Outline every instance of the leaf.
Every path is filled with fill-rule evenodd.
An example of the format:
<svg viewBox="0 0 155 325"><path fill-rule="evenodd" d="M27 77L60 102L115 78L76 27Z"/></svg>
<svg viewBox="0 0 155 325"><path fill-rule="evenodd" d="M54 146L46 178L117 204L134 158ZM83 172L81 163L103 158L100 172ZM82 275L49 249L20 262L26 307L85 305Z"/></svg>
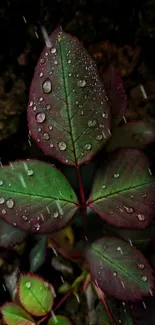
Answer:
<svg viewBox="0 0 155 325"><path fill-rule="evenodd" d="M106 146L106 151L109 152L116 150L118 148L123 148L128 147L133 148L137 148L141 149L153 142L155 142L155 124L152 122L148 121L144 121L138 120L140 121L132 121L124 124L113 129L112 136L108 142Z"/></svg>
<svg viewBox="0 0 155 325"><path fill-rule="evenodd" d="M47 238L48 237L44 236L40 239L39 239L35 246L32 249L30 255L30 272L36 272L37 269L44 263L46 255L47 242Z"/></svg>
<svg viewBox="0 0 155 325"><path fill-rule="evenodd" d="M115 123L117 120L117 124L119 122L122 117L125 113L126 108L127 104L127 97L125 93L121 76L119 70L111 64L110 64L106 71L102 74L102 79L104 83L109 99L111 103L112 113L112 115L115 119Z"/></svg>
<svg viewBox="0 0 155 325"><path fill-rule="evenodd" d="M0 183L1 201L0 216L8 222L13 225L16 223L17 227L21 228L28 231L43 233L51 233L65 226L72 217L77 209L78 202L75 194L69 183L62 173L51 165L46 163L40 162L36 160L28 160L26 161L14 162L9 166L5 166L0 169Z"/></svg>
<svg viewBox="0 0 155 325"><path fill-rule="evenodd" d="M25 231L18 229L15 225L13 226L4 221L5 220L0 219L0 247L4 247L6 248L10 246L13 246L20 243L24 241L24 240L27 236L27 234Z"/></svg>
<svg viewBox="0 0 155 325"><path fill-rule="evenodd" d="M72 324L68 318L64 316L60 315L56 315L55 317L55 314L52 318L51 316L49 320L48 319L48 324L46 325L56 325L54 324L61 325L72 325Z"/></svg>
<svg viewBox="0 0 155 325"><path fill-rule="evenodd" d="M54 298L53 293L51 287L48 283L44 281L44 279L38 276L31 274L22 274L20 277L18 291L19 298L21 303L26 310L30 313L35 316L43 316L47 314L51 309L53 305L54 301Z"/></svg>
<svg viewBox="0 0 155 325"><path fill-rule="evenodd" d="M151 221L154 214L155 204L155 179L151 174L149 167L149 163L147 158L141 151L132 149L124 149L119 152L109 161L109 165L106 167L101 167L97 172L90 197L88 201L87 206L100 215L101 218L118 227L139 228L145 228Z"/></svg>
<svg viewBox="0 0 155 325"><path fill-rule="evenodd" d="M154 287L154 281L151 268L146 260L140 251L135 248L134 246L130 246L130 244L118 238L112 237L103 237L92 244L86 253L86 257L93 280L97 282L98 285L101 290L118 299L126 301L130 300L133 301L140 300L145 295L149 295L149 293Z"/></svg>
<svg viewBox="0 0 155 325"><path fill-rule="evenodd" d="M1 307L1 312L4 320L7 325L34 325L36 324L34 320L31 317L24 309L19 306L15 304L10 302L5 304Z"/></svg>
<svg viewBox="0 0 155 325"><path fill-rule="evenodd" d="M53 47L49 48L45 47L37 64L31 86L30 91L28 110L28 119L29 129L33 138L46 155L54 157L65 164L77 166L91 159L95 154L105 143L110 136L110 110L106 92L100 79L96 65L79 40L64 32L61 28L58 28L48 37Z"/></svg>

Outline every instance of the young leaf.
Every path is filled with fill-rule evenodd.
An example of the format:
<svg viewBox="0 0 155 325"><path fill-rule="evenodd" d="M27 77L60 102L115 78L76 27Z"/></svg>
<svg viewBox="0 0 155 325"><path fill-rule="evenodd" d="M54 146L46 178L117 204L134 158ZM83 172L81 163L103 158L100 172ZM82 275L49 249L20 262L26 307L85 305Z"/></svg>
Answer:
<svg viewBox="0 0 155 325"><path fill-rule="evenodd" d="M133 246L126 242L118 238L112 237L104 237L98 240L91 245L86 254L86 258L89 266L92 277L99 287L102 290L116 298L126 301L130 300L133 301L142 299L143 295L148 295L154 287L154 281L151 268L146 260L140 251Z"/></svg>
<svg viewBox="0 0 155 325"><path fill-rule="evenodd" d="M16 222L17 227L22 228L27 231L46 233L51 233L65 226L72 217L77 209L78 202L75 194L68 181L61 172L49 164L37 161L38 160L32 160L28 161L13 162L11 166L7 166L0 169L0 182L1 202L0 213L1 217L11 224L15 225Z"/></svg>
<svg viewBox="0 0 155 325"><path fill-rule="evenodd" d="M133 121L131 122L125 123L124 125L116 127L117 128L113 129L112 136L109 140L106 146L106 151L109 152L116 150L118 148L126 148L124 147L137 148L142 149L150 143L155 142L155 124L149 121Z"/></svg>
<svg viewBox="0 0 155 325"><path fill-rule="evenodd" d="M54 302L54 298L52 290L49 284L42 279L41 277L31 274L23 275L23 273L20 277L18 291L19 298L21 303L26 310L30 313L35 316L41 316L45 315L50 311L52 307Z"/></svg>
<svg viewBox="0 0 155 325"><path fill-rule="evenodd" d="M88 201L87 206L100 215L105 221L118 227L139 228L145 228L149 223L154 215L155 201L155 179L151 174L147 157L140 151L132 149L124 149L117 153L106 168L101 167L98 171L93 185L92 192Z"/></svg>
<svg viewBox="0 0 155 325"><path fill-rule="evenodd" d="M91 159L94 155L105 143L110 136L110 111L106 93L98 73L96 65L79 40L64 32L61 28L57 28L51 35L49 39L52 45L52 48L45 47L38 62L31 85L28 109L28 122L31 135L45 154L52 156L66 164L73 165L79 165Z"/></svg>
<svg viewBox="0 0 155 325"><path fill-rule="evenodd" d="M32 249L30 255L30 272L35 272L44 262L46 255L47 242L47 238L48 237L44 236L40 239L39 239L35 246Z"/></svg>
<svg viewBox="0 0 155 325"><path fill-rule="evenodd" d="M61 325L72 325L72 324L68 318L64 316L60 315L56 315L55 317L55 315L49 318L51 319L48 320L48 324L46 325L56 325L54 324Z"/></svg>
<svg viewBox="0 0 155 325"><path fill-rule="evenodd" d="M109 99L111 103L112 113L113 118L114 116L115 122L116 123L117 121L117 124L125 113L126 108L127 104L127 97L125 93L121 76L118 70L111 64L110 64L106 71L102 74L102 79L104 83Z"/></svg>
<svg viewBox="0 0 155 325"><path fill-rule="evenodd" d="M34 320L32 318L24 309L17 305L13 303L6 303L1 307L1 311L5 324L10 325L34 325L36 324Z"/></svg>
<svg viewBox="0 0 155 325"><path fill-rule="evenodd" d="M15 245L20 243L23 242L27 235L28 234L24 231L17 228L16 225L12 226L6 222L4 220L0 219L0 247L7 247Z"/></svg>

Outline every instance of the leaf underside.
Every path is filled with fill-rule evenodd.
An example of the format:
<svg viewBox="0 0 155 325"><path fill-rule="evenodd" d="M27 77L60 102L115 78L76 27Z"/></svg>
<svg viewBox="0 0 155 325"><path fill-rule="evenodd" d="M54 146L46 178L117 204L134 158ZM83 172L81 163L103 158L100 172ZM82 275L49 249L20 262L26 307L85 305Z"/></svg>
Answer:
<svg viewBox="0 0 155 325"><path fill-rule="evenodd" d="M147 157L143 153L138 150L130 149L123 149L117 153L111 161L110 159L108 166L103 169L103 167L98 170L96 176L92 189L92 192L88 201L87 206L96 212L102 218L109 223L118 227L141 228L145 228L149 223L151 221L154 214L155 204L155 179L151 174Z"/></svg>
<svg viewBox="0 0 155 325"><path fill-rule="evenodd" d="M13 303L7 303L1 307L1 310L5 324L10 325L33 325L37 324L35 322L31 317L24 309L17 305Z"/></svg>
<svg viewBox="0 0 155 325"><path fill-rule="evenodd" d="M133 301L140 300L145 295L151 295L154 287L154 281L151 268L146 260L140 251L135 248L128 243L118 238L112 237L104 237L98 240L91 245L87 252L86 257L90 270L92 276L94 280L100 288L102 290L118 299L128 301Z"/></svg>
<svg viewBox="0 0 155 325"><path fill-rule="evenodd" d="M19 244L24 241L25 237L26 239L27 233L25 231L21 230L16 227L11 225L4 221L5 220L0 219L0 247L7 247L12 246L18 244Z"/></svg>
<svg viewBox="0 0 155 325"><path fill-rule="evenodd" d="M74 214L77 209L77 204L78 204L76 196L69 183L62 173L51 165L34 160L30 160L12 163L11 166L7 166L0 169L0 191L1 193L0 216L11 224L27 231L43 233L51 233L65 226Z"/></svg>
<svg viewBox="0 0 155 325"><path fill-rule="evenodd" d="M77 166L91 159L94 155L105 143L110 136L110 110L107 95L98 73L96 65L79 40L64 32L61 28L57 28L49 38L52 47L48 48L47 45L42 52L35 70L34 76L31 84L28 111L28 124L32 136L44 153L61 161L65 164Z"/></svg>
<svg viewBox="0 0 155 325"><path fill-rule="evenodd" d="M51 309L53 305L54 299L53 293L51 288L49 284L46 282L40 277L32 274L28 274L24 275L22 274L19 281L18 293L19 299L23 307L30 313L35 316L43 316L47 314Z"/></svg>

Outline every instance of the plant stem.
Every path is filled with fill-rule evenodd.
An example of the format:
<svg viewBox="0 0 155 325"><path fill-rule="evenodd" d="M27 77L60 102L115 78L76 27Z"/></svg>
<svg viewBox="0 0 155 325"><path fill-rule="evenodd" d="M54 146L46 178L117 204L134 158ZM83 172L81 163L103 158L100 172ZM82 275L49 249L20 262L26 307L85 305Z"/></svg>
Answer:
<svg viewBox="0 0 155 325"><path fill-rule="evenodd" d="M84 242L88 241L87 240L86 233L86 220L87 216L86 211L86 202L85 198L84 189L82 181L82 178L80 173L80 169L78 165L76 165L76 167L78 179L80 191L80 195L82 204L82 208L83 222L83 232Z"/></svg>
<svg viewBox="0 0 155 325"><path fill-rule="evenodd" d="M117 325L117 324L114 318L108 305L104 296L104 293L99 289L101 288L97 287L94 283L94 287L100 300L102 301L103 305L104 305L108 315L111 320L113 324L113 325Z"/></svg>

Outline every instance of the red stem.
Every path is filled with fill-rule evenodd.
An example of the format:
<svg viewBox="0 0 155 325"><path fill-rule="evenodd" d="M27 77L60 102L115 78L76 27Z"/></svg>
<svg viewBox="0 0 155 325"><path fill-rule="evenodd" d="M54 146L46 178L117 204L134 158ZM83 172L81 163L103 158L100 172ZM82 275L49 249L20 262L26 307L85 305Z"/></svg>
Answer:
<svg viewBox="0 0 155 325"><path fill-rule="evenodd" d="M104 294L99 287L97 287L94 283L94 286L98 295L99 298L102 302L105 307L106 310L108 315L111 320L113 324L113 325L117 325L117 324L114 318L108 305L104 296Z"/></svg>
<svg viewBox="0 0 155 325"><path fill-rule="evenodd" d="M86 212L86 204L84 192L84 189L81 176L80 171L80 169L78 165L76 165L77 174L79 183L80 193L81 200L82 204L82 208L83 222L83 232L84 242L88 241L87 240L86 233L86 221L87 217Z"/></svg>

